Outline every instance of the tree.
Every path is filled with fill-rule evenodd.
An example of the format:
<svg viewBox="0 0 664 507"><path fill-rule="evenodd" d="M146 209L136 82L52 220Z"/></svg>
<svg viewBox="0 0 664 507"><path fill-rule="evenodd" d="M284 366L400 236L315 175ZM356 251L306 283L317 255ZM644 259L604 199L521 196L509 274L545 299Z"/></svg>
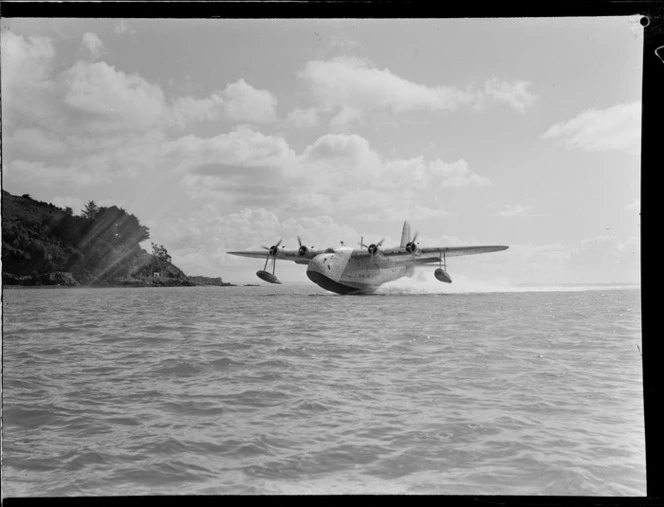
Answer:
<svg viewBox="0 0 664 507"><path fill-rule="evenodd" d="M92 221L96 219L100 211L99 207L96 204L92 199L85 206L82 212L83 217L87 219Z"/></svg>
<svg viewBox="0 0 664 507"><path fill-rule="evenodd" d="M171 264L171 257L163 245L158 245L152 242L152 255L156 257L159 261L163 261Z"/></svg>

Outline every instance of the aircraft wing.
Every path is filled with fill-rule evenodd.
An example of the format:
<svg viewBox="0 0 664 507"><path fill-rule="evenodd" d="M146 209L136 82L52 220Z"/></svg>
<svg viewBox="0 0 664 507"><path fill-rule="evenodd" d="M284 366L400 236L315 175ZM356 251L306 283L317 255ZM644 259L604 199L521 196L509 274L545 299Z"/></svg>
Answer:
<svg viewBox="0 0 664 507"><path fill-rule="evenodd" d="M310 259L321 253L325 253L325 250L315 249L308 249L304 255L300 255L299 250L295 249L281 249L277 251L275 258L278 260L282 260L293 261L299 264L308 264ZM227 252L228 254L245 257L267 259L269 255L269 251L265 250L251 250L249 251L235 251Z"/></svg>
<svg viewBox="0 0 664 507"><path fill-rule="evenodd" d="M413 262L423 264L437 262L444 256L447 257L487 253L506 250L509 246L499 245L484 245L482 246L435 247L426 247L418 249L416 253L408 253L404 247L387 248L379 251L381 254L387 257L411 257ZM360 257L369 256L367 249L356 249L351 256L355 257Z"/></svg>
<svg viewBox="0 0 664 507"><path fill-rule="evenodd" d="M439 260L442 255L446 257L469 255L487 253L505 250L509 247L508 246L500 245L487 245L483 246L469 246L447 247L425 247L418 250L421 255L415 257L421 257L435 260Z"/></svg>

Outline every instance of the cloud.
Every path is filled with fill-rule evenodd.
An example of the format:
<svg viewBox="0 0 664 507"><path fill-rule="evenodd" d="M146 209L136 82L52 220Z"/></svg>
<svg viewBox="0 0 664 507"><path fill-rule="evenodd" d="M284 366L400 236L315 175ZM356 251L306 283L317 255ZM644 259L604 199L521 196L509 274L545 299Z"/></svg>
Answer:
<svg viewBox="0 0 664 507"><path fill-rule="evenodd" d="M90 32L83 36L81 48L87 59L78 60L70 67L58 72L54 64L55 52L51 39L40 37L30 37L26 39L6 30L2 33L3 99L3 118L12 128L38 127L54 134L66 134L77 133L88 135L92 132L105 133L143 130L160 126L168 107L161 89L137 75L128 75L103 62L94 61L101 53L103 47L98 37Z"/></svg>
<svg viewBox="0 0 664 507"><path fill-rule="evenodd" d="M362 117L362 112L360 109L352 107L341 107L340 111L330 120L330 128L334 131L344 131L348 129Z"/></svg>
<svg viewBox="0 0 664 507"><path fill-rule="evenodd" d="M158 132L130 133L125 135L84 137L77 135L57 136L34 129L20 130L10 138L5 140L7 156L3 157L3 174L6 180L14 184L34 186L49 186L52 190L57 188L71 191L72 187L81 188L109 183L120 178L132 178L153 173L159 168L160 159L159 147L163 142L163 135ZM34 157L25 152L31 148L24 143L33 143L41 138L44 144L33 144Z"/></svg>
<svg viewBox="0 0 664 507"><path fill-rule="evenodd" d="M56 117L50 102L50 97L53 93L55 84L50 80L54 66L55 48L50 38L33 36L26 39L9 31L2 31L1 35L2 99L3 127L5 129L27 126L35 127L43 124L44 119ZM22 121L23 125L18 124Z"/></svg>
<svg viewBox="0 0 664 507"><path fill-rule="evenodd" d="M31 82L40 82L48 79L52 72L55 49L50 38L46 37L32 36L25 38L10 31L2 31L1 38L2 44L3 94L17 86L25 84L24 80Z"/></svg>
<svg viewBox="0 0 664 507"><path fill-rule="evenodd" d="M230 132L207 138L201 138L190 134L164 143L163 148L163 154L178 170L195 172L198 167L215 165L217 167L235 166L246 167L268 167L279 168L288 164L295 155L286 141L282 137L266 135L250 128L242 126L235 129Z"/></svg>
<svg viewBox="0 0 664 507"><path fill-rule="evenodd" d="M290 199L288 203L284 208L285 212L310 214L311 213L320 213L327 214L331 212L333 208L333 204L331 199L328 195L314 192L308 192L304 193L298 193Z"/></svg>
<svg viewBox="0 0 664 507"><path fill-rule="evenodd" d="M302 177L313 172L316 178L311 184L327 188L339 186L345 182L345 188L352 186L361 187L369 184L376 188L391 189L417 188L416 189L491 185L490 179L471 172L466 161L460 160L449 164L438 158L426 163L422 157L389 160L385 159L372 149L367 140L356 134L326 134L317 139L313 144L305 148L299 161L302 168Z"/></svg>
<svg viewBox="0 0 664 507"><path fill-rule="evenodd" d="M37 128L24 128L8 133L4 139L4 156L8 159L19 159L28 160L51 159L60 157L67 152L68 146L59 137Z"/></svg>
<svg viewBox="0 0 664 507"><path fill-rule="evenodd" d="M496 256L495 261L506 263L505 269L511 279L520 282L551 284L565 283L570 284L582 284L604 282L608 280L617 283L634 283L640 280L640 246L638 238L623 239L607 236L584 239L573 246L557 243L540 245L530 244L512 244L504 256Z"/></svg>
<svg viewBox="0 0 664 507"><path fill-rule="evenodd" d="M276 118L277 99L268 91L256 89L242 78L205 98L179 97L167 100L161 87L135 74L128 74L103 61L97 61L104 52L102 43L97 35L89 32L83 35L79 53L82 58L60 72L54 66L55 50L51 39L44 37L30 37L26 39L7 30L2 35L2 67L3 119L7 125L39 127L61 133L108 133L158 129L173 126L183 129L201 121L224 120L255 123L273 122Z"/></svg>
<svg viewBox="0 0 664 507"><path fill-rule="evenodd" d="M414 220L420 220L438 218L445 218L455 214L446 210L430 208L419 204L418 194L407 189L399 189L399 200L395 199L394 191L389 189L363 188L354 190L349 190L342 192L336 203L336 208L352 213L357 219L369 221L377 221L382 220L394 222L399 222L405 219Z"/></svg>
<svg viewBox="0 0 664 507"><path fill-rule="evenodd" d="M60 68L55 65L56 53L51 39L44 37L23 37L5 30L2 34L2 84L4 136L3 143L3 169L8 169L8 182L24 182L32 178L38 184L90 186L110 181L121 175L149 174L173 165L203 168L222 161L241 167L283 167L289 155L286 141L256 133L248 134L241 128L216 138L202 140L192 137L173 139L171 127L188 128L197 123L223 119L261 122L272 121L276 115L276 100L268 91L256 89L241 79L206 98L178 97L168 100L161 87L136 74L128 74L103 61L96 61L103 54L103 44L95 34L88 32L82 37L78 60L68 67Z"/></svg>
<svg viewBox="0 0 664 507"><path fill-rule="evenodd" d="M516 81L512 83L498 81L500 80L494 77L485 82L484 89L486 96L498 102L503 103L514 108L520 113L524 113L525 109L531 106L535 100L535 96L531 94L528 90L530 83L526 81Z"/></svg>
<svg viewBox="0 0 664 507"><path fill-rule="evenodd" d="M81 171L73 169L70 164L64 165L56 165L47 163L43 161L34 161L17 160L9 162L3 162L3 175L5 179L11 179L14 183L21 182L30 186L37 184L53 187L78 187L87 186L104 183L109 181L108 174L102 171L96 172L85 170Z"/></svg>
<svg viewBox="0 0 664 507"><path fill-rule="evenodd" d="M256 89L242 78L202 98L187 96L167 97L161 87L137 74L129 74L97 58L104 52L99 37L89 32L80 40L87 56L64 68L55 66L55 51L50 38L24 38L7 31L2 33L3 112L10 111L6 125L12 125L4 140L3 168L8 167L8 182L26 182L30 180L60 188L66 185L94 186L117 181L119 177L145 176L160 185L166 177L196 198L216 198L234 206L249 205L278 209L290 214L308 212L327 214L349 204L354 193L373 188L373 196L365 193L353 209L370 218L378 208L392 208L396 195L404 210L416 217L442 217L446 212L422 206L415 196L418 191L492 184L488 179L471 171L466 160L391 159L378 153L365 138L355 134L335 133L322 135L296 153L283 136L263 134L250 124L275 121L278 101L269 91ZM407 104L409 92L422 91L419 86L354 59L339 61L353 79L359 76L375 81L359 96L378 95L372 104L393 111L422 107L418 102ZM204 121L229 120L244 123L214 136L181 135L174 129L185 129ZM341 128L361 120L365 110L360 102L341 106L334 101L344 97L344 91L334 99L333 122ZM304 124L316 122L321 109L317 107L293 111L291 118ZM397 90L382 89L381 79L396 85Z"/></svg>
<svg viewBox="0 0 664 507"><path fill-rule="evenodd" d="M317 60L308 62L298 76L310 87L315 98L327 111L342 106L348 106L363 109L367 107L374 109L389 110L395 113L425 109L455 109L460 105L475 100L474 94L464 92L452 87L429 87L411 82L396 75L387 69L380 70L367 60L354 57L338 57L328 61Z"/></svg>
<svg viewBox="0 0 664 507"><path fill-rule="evenodd" d="M173 124L183 130L198 122L209 121L215 120L223 117L224 111L224 99L214 92L210 97L202 99L197 99L190 97L179 97L174 100L170 112L169 123Z"/></svg>
<svg viewBox="0 0 664 507"><path fill-rule="evenodd" d="M334 129L341 130L372 112L387 112L393 114L400 114L421 111L433 112L442 111L452 111L465 106L476 107L487 100L506 104L521 112L531 105L535 98L528 90L530 83L525 81L503 82L494 77L486 82L483 90L470 87L464 90L453 86L429 86L413 82L396 75L388 69L379 69L368 60L349 56L341 56L328 60L310 60L298 74L298 78L315 103L317 114L326 113L332 114L332 124ZM301 117L301 109L291 114L290 119L295 120Z"/></svg>
<svg viewBox="0 0 664 507"><path fill-rule="evenodd" d="M330 47L336 50L343 51L356 51L362 48L362 44L358 41L354 39L352 39L345 35L330 35Z"/></svg>
<svg viewBox="0 0 664 507"><path fill-rule="evenodd" d="M519 204L513 205L508 204L505 210L498 212L496 216L516 217L529 216L533 216L532 206Z"/></svg>
<svg viewBox="0 0 664 507"><path fill-rule="evenodd" d="M398 223L403 220L418 220L441 219L455 215L454 212L422 206L407 205L401 210L389 205L388 206L369 212L361 213L357 215L358 219L369 221L386 221Z"/></svg>
<svg viewBox="0 0 664 507"><path fill-rule="evenodd" d="M68 110L67 116L80 126L84 124L86 130L98 132L146 130L160 125L166 114L166 105L164 95L160 87L154 85L137 75L128 75L103 62L90 62L79 61L60 75L58 81L62 88L62 103Z"/></svg>
<svg viewBox="0 0 664 507"><path fill-rule="evenodd" d="M90 59L80 60L61 72L57 72L54 64L55 54L52 42L47 38L31 37L27 39L7 31L2 33L3 97L3 107L6 119L13 128L38 127L54 133L70 133L77 132L87 135L91 132L104 132L146 129L160 124L165 108L164 98L160 88L135 75L128 75L103 62L88 61L97 58L102 50L101 42L95 34L87 33L83 36L81 50Z"/></svg>
<svg viewBox="0 0 664 507"><path fill-rule="evenodd" d="M163 165L183 174L182 183L190 195L198 198L222 195L229 202L246 205L272 206L281 202L301 186L293 179L292 169L297 156L282 137L266 135L246 127L239 127L230 132L207 138L201 138L190 134L179 138L167 141L162 144L161 160Z"/></svg>
<svg viewBox="0 0 664 507"><path fill-rule="evenodd" d="M324 134L297 154L283 137L262 134L246 125L217 136L204 139L191 134L163 142L160 158L161 165L183 174L182 182L190 194L199 198L223 194L226 201L238 204L278 207L288 212L304 211L309 205L313 211L328 213L335 209L354 210L372 217L375 209L393 207L396 192L402 205L409 206L416 217L444 217L446 212L419 207L417 192L430 190L491 185L490 180L471 171L465 160L448 163L438 158L428 162L421 157L408 160L398 159L386 159L373 150L367 140L356 134Z"/></svg>
<svg viewBox="0 0 664 507"><path fill-rule="evenodd" d="M304 149L301 158L301 164L304 168L310 165L316 168L320 173L327 185L330 179L338 179L346 175L354 174L358 178L362 178L368 175L376 175L381 165L381 160L379 155L371 149L368 141L357 134L348 135L340 134L325 134Z"/></svg>
<svg viewBox="0 0 664 507"><path fill-rule="evenodd" d="M84 57L86 57L92 61L97 61L102 54L104 50L103 43L95 33L87 32L83 35L81 47L80 51Z"/></svg>
<svg viewBox="0 0 664 507"><path fill-rule="evenodd" d="M570 252L564 266L565 271L574 273L578 279L584 282L604 281L608 278L618 282L637 282L640 278L640 243L638 238L622 239L611 236L599 236L583 240L575 249Z"/></svg>
<svg viewBox="0 0 664 507"><path fill-rule="evenodd" d="M471 172L466 161L462 159L452 163L447 163L440 159L435 159L427 163L420 157L407 160L396 160L386 163L386 173L380 185L396 188L412 187L420 189L435 188L441 189L453 187L476 186L482 186L491 185L491 181L487 178Z"/></svg>
<svg viewBox="0 0 664 507"><path fill-rule="evenodd" d="M359 189L351 189L342 193L338 201L338 206L342 209L355 212L363 209L368 210L381 209L392 206L392 196L382 191L372 188L363 188Z"/></svg>
<svg viewBox="0 0 664 507"><path fill-rule="evenodd" d="M568 148L578 148L590 151L630 150L636 151L640 150L641 128L641 102L636 102L617 105L604 110L594 109L585 110L572 119L554 124L543 134L542 138L556 141Z"/></svg>
<svg viewBox="0 0 664 507"><path fill-rule="evenodd" d="M276 111L277 99L268 90L259 90L246 83L243 78L236 82L229 84L222 93L225 100L224 106L226 115L232 120L261 123L274 121L276 118Z"/></svg>
<svg viewBox="0 0 664 507"><path fill-rule="evenodd" d="M129 22L123 19L116 21L114 25L114 32L119 35L129 32L130 33L135 33L135 30Z"/></svg>
<svg viewBox="0 0 664 507"><path fill-rule="evenodd" d="M276 120L276 113L277 99L268 90L258 90L241 79L234 83L228 84L224 90L218 90L206 98L198 99L189 96L176 98L171 108L169 121L180 129L184 129L196 123L204 121L225 120L247 123L268 123Z"/></svg>
<svg viewBox="0 0 664 507"><path fill-rule="evenodd" d="M317 108L303 108L297 107L288 113L286 120L295 127L311 127L317 125L318 121L319 112Z"/></svg>

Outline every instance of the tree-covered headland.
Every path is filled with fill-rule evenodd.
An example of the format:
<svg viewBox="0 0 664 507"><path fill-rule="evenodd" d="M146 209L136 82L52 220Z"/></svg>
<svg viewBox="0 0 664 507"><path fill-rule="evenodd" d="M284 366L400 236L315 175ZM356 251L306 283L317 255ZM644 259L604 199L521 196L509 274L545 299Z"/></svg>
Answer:
<svg viewBox="0 0 664 507"><path fill-rule="evenodd" d="M103 207L90 201L78 216L69 208L62 209L51 204L34 200L29 195L15 196L2 190L2 274L3 284L37 285L106 285L153 286L194 285L182 271L171 263L171 257L163 246L152 243L152 254L146 251L139 245L150 238L148 227L142 225L134 215L117 206Z"/></svg>

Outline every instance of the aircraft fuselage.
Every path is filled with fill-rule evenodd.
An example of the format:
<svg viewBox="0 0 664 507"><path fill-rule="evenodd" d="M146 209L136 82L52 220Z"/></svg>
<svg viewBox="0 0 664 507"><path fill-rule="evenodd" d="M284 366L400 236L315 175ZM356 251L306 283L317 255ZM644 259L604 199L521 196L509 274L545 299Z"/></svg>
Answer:
<svg viewBox="0 0 664 507"><path fill-rule="evenodd" d="M327 290L341 294L363 293L368 294L375 292L380 285L404 277L413 276L413 266L409 264L407 259L401 257L387 258L379 252L372 256L352 257L353 248L348 247L331 249L311 259L307 269L307 276L315 283Z"/></svg>

